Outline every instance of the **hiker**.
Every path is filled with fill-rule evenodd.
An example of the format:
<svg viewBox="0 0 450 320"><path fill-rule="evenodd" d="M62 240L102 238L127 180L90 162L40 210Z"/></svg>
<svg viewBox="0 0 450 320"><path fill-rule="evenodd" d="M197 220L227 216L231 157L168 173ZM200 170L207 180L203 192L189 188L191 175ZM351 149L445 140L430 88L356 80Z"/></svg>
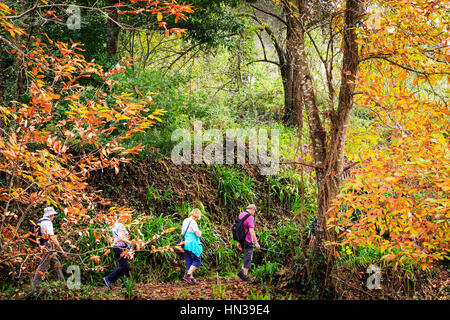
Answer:
<svg viewBox="0 0 450 320"><path fill-rule="evenodd" d="M191 212L189 217L185 219L182 224L182 228L183 240L187 242L183 245L187 273L183 276L183 280L184 280L190 284L198 284L198 282L193 276L194 271L201 266L201 260L202 246L200 241L201 233L199 229L196 221L201 218L201 212L198 208L194 208Z"/></svg>
<svg viewBox="0 0 450 320"><path fill-rule="evenodd" d="M311 236L309 244L309 247L312 248L314 247L315 237L315 233L317 225L317 219L316 219L312 222L311 229Z"/></svg>
<svg viewBox="0 0 450 320"><path fill-rule="evenodd" d="M42 218L38 220L38 225L40 225L40 232L43 236L38 237L37 242L41 252L41 261L34 275L32 282L32 287L36 287L45 276L45 273L50 266L55 270L58 280L64 282L64 276L62 270L62 266L55 251L55 248L62 253L64 257L68 258L68 256L61 246L54 233L52 222L57 213L52 206L44 209L44 213Z"/></svg>
<svg viewBox="0 0 450 320"><path fill-rule="evenodd" d="M257 239L256 234L254 230L255 225L254 220L254 216L257 210L255 204L251 204L247 206L246 210L239 214L238 219L245 219L243 222L245 237L243 241L238 243L238 249L243 251L244 255L243 264L241 269L238 274L239 278L240 278L244 281L248 281L248 270L250 269L253 256L253 247L260 251L260 246ZM248 215L246 219L245 217Z"/></svg>
<svg viewBox="0 0 450 320"><path fill-rule="evenodd" d="M129 215L122 214L115 223L112 229L113 239L113 249L118 266L113 272L103 279L106 285L110 289L112 289L112 284L116 282L120 277L124 276L129 277L129 273L130 269L127 256L125 252L126 250L130 250L132 243L129 239L129 235L127 230L124 224L128 222L129 223L131 218ZM124 284L122 284L122 288L125 288ZM132 251L128 251L129 255Z"/></svg>

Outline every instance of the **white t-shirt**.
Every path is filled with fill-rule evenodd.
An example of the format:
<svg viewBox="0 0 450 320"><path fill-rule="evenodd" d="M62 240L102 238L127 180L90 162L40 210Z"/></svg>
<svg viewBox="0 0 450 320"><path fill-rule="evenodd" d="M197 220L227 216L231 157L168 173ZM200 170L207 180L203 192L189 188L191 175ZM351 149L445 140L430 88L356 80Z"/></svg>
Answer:
<svg viewBox="0 0 450 320"><path fill-rule="evenodd" d="M126 229L123 225L122 223L116 222L113 227L112 229L113 239L114 237L113 246L127 246L127 244L122 241L119 240L119 232L122 231L126 234L124 235L128 235L128 233Z"/></svg>
<svg viewBox="0 0 450 320"><path fill-rule="evenodd" d="M41 232L44 238L54 235L53 225L52 221L49 220L49 218L44 218L44 220L41 220L40 224Z"/></svg>
<svg viewBox="0 0 450 320"><path fill-rule="evenodd" d="M186 232L192 232L194 233L199 230L197 223L192 217L190 217L185 219L184 220L182 226L182 232L183 236Z"/></svg>

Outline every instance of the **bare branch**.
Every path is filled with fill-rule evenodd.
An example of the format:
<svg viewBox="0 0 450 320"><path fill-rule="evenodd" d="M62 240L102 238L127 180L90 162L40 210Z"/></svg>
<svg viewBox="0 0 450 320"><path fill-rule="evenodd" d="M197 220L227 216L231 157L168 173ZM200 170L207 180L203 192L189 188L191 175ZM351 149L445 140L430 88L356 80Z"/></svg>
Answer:
<svg viewBox="0 0 450 320"><path fill-rule="evenodd" d="M259 8L256 6L252 4L250 6L254 9L263 13L267 15L271 16L275 18L282 23L287 27L288 27L288 25L286 21L284 19L277 15L273 13L263 9Z"/></svg>

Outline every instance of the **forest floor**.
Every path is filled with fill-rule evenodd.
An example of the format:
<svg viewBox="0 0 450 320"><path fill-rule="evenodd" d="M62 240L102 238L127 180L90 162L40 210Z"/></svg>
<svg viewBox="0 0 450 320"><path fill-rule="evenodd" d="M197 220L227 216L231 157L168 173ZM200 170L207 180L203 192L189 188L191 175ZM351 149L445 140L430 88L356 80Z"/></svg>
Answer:
<svg viewBox="0 0 450 320"><path fill-rule="evenodd" d="M198 278L199 284L193 286L182 280L163 283L152 282L135 284L131 297L125 289L121 289L120 285L114 286L112 292L104 286L94 288L92 298L97 300L103 292L108 294L108 299L157 300L282 300L286 299L301 300L306 298L294 292L286 290L277 290L272 286L268 292L270 285L261 285L255 282L243 282L236 277L216 277L212 278ZM338 283L336 288L339 293L335 298L339 300L418 300L446 300L450 298L450 280L447 272L443 272L434 278L420 280L420 287L416 292L407 290L403 281L396 282L392 279L385 279L381 290L366 290L357 284L366 282L363 274L355 273L342 288Z"/></svg>
<svg viewBox="0 0 450 320"><path fill-rule="evenodd" d="M289 298L294 299L300 299L292 294L278 297L277 294L265 292L267 286L262 286L252 282L244 282L237 278L221 277L213 278L198 278L199 284L195 285L189 284L183 280L164 283L137 283L134 287L131 299L144 300L175 300L179 299L184 300L244 300L285 299ZM128 299L126 288L121 290L120 286L113 286L113 293L118 298ZM102 291L107 291L107 287L98 287L97 290Z"/></svg>
<svg viewBox="0 0 450 320"><path fill-rule="evenodd" d="M213 277L198 277L199 284L193 285L181 280L166 282L153 281L145 283L141 282L135 283L132 292L121 288L121 281L113 286L113 290L108 289L106 285L84 286L79 290L67 290L66 284L57 286L54 282L43 281L44 286L36 290L32 290L29 284L22 287L22 290L17 287L0 293L0 300L15 300L19 299L34 300L299 300L312 299L299 294L296 290L285 288L280 288L273 284L262 284L257 281L243 282L236 276L217 276ZM330 299L345 300L450 300L450 278L448 270L442 270L432 277L421 276L413 283L408 284L405 278L393 275L383 274L381 290L368 290L365 286L367 278L363 271L350 272L344 268L334 278L334 288L335 296Z"/></svg>

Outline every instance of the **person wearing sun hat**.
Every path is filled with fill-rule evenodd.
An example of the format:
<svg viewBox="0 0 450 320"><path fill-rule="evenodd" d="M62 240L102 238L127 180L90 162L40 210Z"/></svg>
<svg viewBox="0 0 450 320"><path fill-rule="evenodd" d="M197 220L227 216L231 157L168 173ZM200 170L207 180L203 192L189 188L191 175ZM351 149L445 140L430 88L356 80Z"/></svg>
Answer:
<svg viewBox="0 0 450 320"><path fill-rule="evenodd" d="M44 214L42 219L40 219L40 228L42 235L43 242L39 245L41 252L41 261L34 275L32 282L32 286L35 287L44 279L45 273L50 266L55 270L57 277L59 281L64 281L64 276L62 270L62 266L55 251L55 246L57 251L60 251L64 257L68 258L67 254L62 248L54 233L52 222L57 214L53 207L48 207L44 209Z"/></svg>

